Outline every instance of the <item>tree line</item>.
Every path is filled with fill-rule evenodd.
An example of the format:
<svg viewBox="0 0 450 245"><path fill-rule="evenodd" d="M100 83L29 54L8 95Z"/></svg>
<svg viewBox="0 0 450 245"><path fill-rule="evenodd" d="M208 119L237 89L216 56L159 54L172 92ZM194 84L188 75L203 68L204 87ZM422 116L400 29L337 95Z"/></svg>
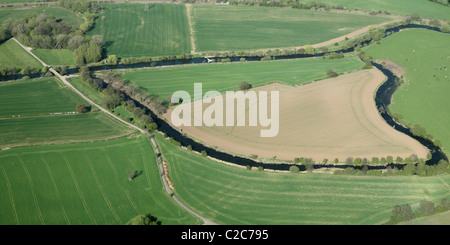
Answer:
<svg viewBox="0 0 450 245"><path fill-rule="evenodd" d="M414 175L424 177L429 176L433 176L446 173L450 173L450 166L448 162L444 160L439 160L438 164L432 165L427 165L425 162L421 161L417 163L409 163L404 165L402 169L395 167L387 166L385 171L379 170L369 170L368 165L364 164L361 169L353 167L348 167L342 170L336 170L332 173L335 175L365 175L388 176L410 176Z"/></svg>
<svg viewBox="0 0 450 245"><path fill-rule="evenodd" d="M84 66L80 68L80 73L82 81L104 95L101 102L103 106L110 110L114 110L116 108L121 105L133 115L134 119L131 118L125 118L130 122L134 123L134 120L139 121L141 127L150 131L156 130L157 126L153 119L149 110L143 105L137 103L129 96L117 86L119 80L124 81L120 77L115 74L108 73L101 78L93 77L88 67Z"/></svg>
<svg viewBox="0 0 450 245"><path fill-rule="evenodd" d="M432 215L448 211L450 210L450 200L446 198L440 200L442 201L437 205L430 201L425 199L419 203L419 208L414 212L409 204L394 205L392 212L392 215L386 225L392 225L412 220L413 219Z"/></svg>

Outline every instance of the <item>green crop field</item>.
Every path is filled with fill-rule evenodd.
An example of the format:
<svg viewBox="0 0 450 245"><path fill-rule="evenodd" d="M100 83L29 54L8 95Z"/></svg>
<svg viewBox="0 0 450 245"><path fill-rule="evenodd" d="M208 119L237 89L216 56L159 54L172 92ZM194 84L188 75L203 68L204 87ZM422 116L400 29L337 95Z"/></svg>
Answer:
<svg viewBox="0 0 450 245"><path fill-rule="evenodd" d="M149 9L144 11L144 4L102 4L104 11L100 13L93 30L88 33L92 35L98 34L103 35L108 54L113 54L122 57L134 57L172 55L177 55L190 52L190 35L185 6L176 4L150 4Z"/></svg>
<svg viewBox="0 0 450 245"><path fill-rule="evenodd" d="M0 23L2 23L6 20L10 18L10 19L15 20L22 18L28 15L34 15L45 14L49 16L51 15L56 17L56 19L60 19L71 25L80 26L83 22L83 18L72 12L64 8L55 6L31 6L29 7L7 8L0 8Z"/></svg>
<svg viewBox="0 0 450 245"><path fill-rule="evenodd" d="M180 90L188 91L193 96L194 83L202 83L203 91L216 90L220 92L239 90L239 84L243 81L248 82L254 86L264 85L273 82L279 82L291 85L296 85L327 77L327 70L332 69L339 73L351 71L361 68L363 64L360 60L353 56L349 56L342 59L331 59L313 58L290 60L283 60L259 62L228 63L226 64L205 64L141 70L138 70L126 73L123 77L137 84L138 86L146 88L149 92L160 96L163 98L170 98L173 92Z"/></svg>
<svg viewBox="0 0 450 245"><path fill-rule="evenodd" d="M23 68L27 67L36 68L41 68L42 66L39 61L38 61L32 56L28 53L18 44L13 40L9 40L0 44L0 69L6 67L12 67Z"/></svg>
<svg viewBox="0 0 450 245"><path fill-rule="evenodd" d="M164 224L197 224L202 223L176 204L163 190L153 150L149 141L146 137L142 136L105 142L86 143L14 149L0 152L0 198L0 224L69 224L73 225L82 224L125 224L134 217L140 214L150 214L157 217ZM127 172L131 170L137 170L140 174L132 181L127 180Z"/></svg>
<svg viewBox="0 0 450 245"><path fill-rule="evenodd" d="M381 45L373 45L365 49L367 53L377 59L382 59L391 60L405 69L405 84L400 86L398 90L394 95L392 104L390 108L393 113L397 113L403 116L402 121L412 125L418 124L425 128L426 132L432 135L435 140L439 140L442 144L444 152L450 156L450 100L447 98L450 90L450 51L447 46L450 42L450 35L422 29L405 30L381 41Z"/></svg>
<svg viewBox="0 0 450 245"><path fill-rule="evenodd" d="M32 50L32 52L48 65L73 65L75 64L73 52L67 49L34 49L36 50Z"/></svg>
<svg viewBox="0 0 450 245"><path fill-rule="evenodd" d="M176 194L184 203L203 216L221 224L304 224L308 225L319 224L333 225L358 224L363 225L384 223L391 217L393 205L409 203L415 209L421 200L426 199L438 203L441 199L450 197L448 186L450 182L450 174L423 178L415 176L409 177L339 176L315 173L301 174L249 170L228 165L211 160L196 153L183 150L158 136L157 138L163 154L168 161L170 177L174 184Z"/></svg>
<svg viewBox="0 0 450 245"><path fill-rule="evenodd" d="M20 115L25 116L63 112L74 112L77 104L84 103L83 99L62 85L62 83L52 78L41 78L22 81L4 82L0 84L0 97L2 100L0 103L0 117L9 117L15 115Z"/></svg>
<svg viewBox="0 0 450 245"><path fill-rule="evenodd" d="M95 90L90 86L87 83L83 82L81 78L79 77L76 77L68 79L69 83L71 83L75 88L94 102L98 104L102 104L102 101L104 97L104 95L96 90Z"/></svg>
<svg viewBox="0 0 450 245"><path fill-rule="evenodd" d="M423 17L430 18L436 18L446 20L450 20L450 8L427 0L397 0L393 1L389 0L366 0L362 1L346 0L321 0L316 2L324 3L329 6L334 6L341 5L348 9L356 10L355 9L367 11L387 11L392 14L401 15L411 15L416 13ZM312 0L307 0L306 3L312 2Z"/></svg>
<svg viewBox="0 0 450 245"><path fill-rule="evenodd" d="M0 84L0 93L2 100L0 103L0 129L0 146L3 148L42 144L51 144L77 142L101 140L122 137L135 132L121 123L100 112L91 112L84 114L70 114L76 110L76 104L86 103L77 95L64 86L54 78L42 78L22 81L5 82Z"/></svg>
<svg viewBox="0 0 450 245"><path fill-rule="evenodd" d="M391 20L387 18L350 14L346 14L285 8L240 6L193 5L192 21L195 33L196 51L214 51L231 50L236 51L248 49L278 48L281 47L296 47L311 44L315 44L348 34L363 27L388 21Z"/></svg>
<svg viewBox="0 0 450 245"><path fill-rule="evenodd" d="M0 148L44 144L60 144L76 142L95 141L100 140L111 139L128 135L135 132L121 123L100 112L91 112L86 114L68 115L61 115L0 119Z"/></svg>

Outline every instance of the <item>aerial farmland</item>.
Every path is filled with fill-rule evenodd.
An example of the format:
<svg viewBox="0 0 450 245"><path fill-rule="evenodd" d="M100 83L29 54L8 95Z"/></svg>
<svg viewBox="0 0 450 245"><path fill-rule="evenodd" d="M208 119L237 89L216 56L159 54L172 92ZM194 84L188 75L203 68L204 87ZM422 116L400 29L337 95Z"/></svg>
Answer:
<svg viewBox="0 0 450 245"><path fill-rule="evenodd" d="M211 225L362 225L449 224L450 200L450 99L450 5L448 0L356 1L263 0L197 1L110 1L66 0L50 1L0 0L0 225L180 225L184 227ZM182 239L197 239L183 234L175 234ZM265 239L262 233L256 233L254 239Z"/></svg>

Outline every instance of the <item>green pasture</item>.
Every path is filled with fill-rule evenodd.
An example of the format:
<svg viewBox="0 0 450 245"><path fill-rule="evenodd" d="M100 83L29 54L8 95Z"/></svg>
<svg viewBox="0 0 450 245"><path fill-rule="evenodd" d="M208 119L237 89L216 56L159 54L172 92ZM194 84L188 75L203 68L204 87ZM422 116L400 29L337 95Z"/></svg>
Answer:
<svg viewBox="0 0 450 245"><path fill-rule="evenodd" d="M35 49L31 51L37 56L44 62L49 65L75 65L74 55L73 52L67 49Z"/></svg>
<svg viewBox="0 0 450 245"><path fill-rule="evenodd" d="M34 68L41 68L42 66L40 62L38 61L31 55L22 48L18 43L11 39L0 44L0 68L10 67L23 68L27 67Z"/></svg>
<svg viewBox="0 0 450 245"><path fill-rule="evenodd" d="M389 18L368 16L353 14L283 8L269 7L237 6L193 5L192 21L193 23L197 51L236 51L254 49L293 47L319 43L348 34L361 28L371 25L379 24L390 20Z"/></svg>
<svg viewBox="0 0 450 245"><path fill-rule="evenodd" d="M49 146L31 147L0 151L0 224L5 225L19 224L24 225L45 224L49 225L64 224L76 225L99 224L105 225L116 224L125 224L134 217L140 214L150 214L157 217L163 225L176 224L200 224L201 222L176 204L164 191L157 167L154 153L148 138L141 136L110 141ZM128 181L127 172L131 170L136 170L140 174L132 181Z"/></svg>
<svg viewBox="0 0 450 245"><path fill-rule="evenodd" d="M88 33L92 35L98 34L103 35L108 54L113 54L123 58L126 57L144 57L172 55L177 55L190 52L190 35L185 6L178 4L150 4L148 10L144 9L145 4L136 4L127 3L123 4L102 4L104 11L100 13L97 19L93 30Z"/></svg>
<svg viewBox="0 0 450 245"><path fill-rule="evenodd" d="M359 1L351 0L321 0L316 2L324 3L328 6L336 6L341 5L348 9L354 10L375 11L387 11L392 14L401 15L411 15L416 13L423 17L430 18L436 18L444 20L450 20L450 8L428 0L394 0L396 1L388 0L363 0L365 1L357 0ZM305 1L308 3L312 2L312 0Z"/></svg>
<svg viewBox="0 0 450 245"><path fill-rule="evenodd" d="M239 90L239 84L244 81L256 86L263 85L274 82L279 82L291 85L299 85L317 79L327 78L327 70L331 69L339 73L353 71L361 68L363 64L360 60L353 56L349 56L341 59L329 59L315 58L254 62L228 63L224 64L220 63L216 63L160 68L156 68L137 70L125 73L123 77L148 90L150 93L158 95L163 98L170 98L173 92L180 90L188 91L193 96L194 83L202 83L204 93L210 90L216 90L220 92Z"/></svg>
<svg viewBox="0 0 450 245"><path fill-rule="evenodd" d="M410 125L418 124L425 128L426 132L432 135L433 139L440 141L446 154L450 156L450 100L447 98L450 91L450 51L447 46L450 42L450 35L422 29L408 29L395 34L388 38L382 40L380 45L371 45L365 51L376 59L391 60L405 69L405 84L401 85L393 96L393 101L390 108L393 113L402 114L402 121Z"/></svg>
<svg viewBox="0 0 450 245"><path fill-rule="evenodd" d="M84 100L62 84L62 82L58 81L54 78L41 78L37 79L32 79L21 81L4 82L0 83L0 97L2 100L0 103L0 117L8 117L21 115L25 116L54 113L71 112L75 111L77 104L86 103Z"/></svg>
<svg viewBox="0 0 450 245"><path fill-rule="evenodd" d="M168 160L170 177L174 184L176 194L182 201L199 214L220 224L259 224L264 225L268 224L281 225L291 224L314 225L364 225L381 224L387 222L391 215L394 205L407 203L416 209L421 200L425 199L438 203L443 198L450 198L450 191L448 187L450 180L450 175L443 175L431 177L384 177L362 176L339 176L327 174L311 173L299 173L259 171L255 169L251 170L228 165L211 160L196 153L181 149L158 135L157 139L162 151L163 155Z"/></svg>
<svg viewBox="0 0 450 245"><path fill-rule="evenodd" d="M100 112L91 112L86 114L66 115L59 115L45 116L12 118L6 119L0 119L0 147L15 147L31 145L52 144L63 144L77 142L94 141L110 139L127 136L135 131L121 123Z"/></svg>
<svg viewBox="0 0 450 245"><path fill-rule="evenodd" d="M94 102L101 105L104 95L101 93L95 90L88 84L82 81L81 77L72 77L74 78L67 79L75 88Z"/></svg>
<svg viewBox="0 0 450 245"><path fill-rule="evenodd" d="M60 19L73 26L77 26L81 25L84 21L82 17L64 8L56 6L48 5L50 6L41 6L15 7L0 8L0 24L4 22L4 21L8 19L17 20L26 16L30 15L34 15L45 14L49 16L51 15L56 17L56 19Z"/></svg>
<svg viewBox="0 0 450 245"><path fill-rule="evenodd" d="M4 148L9 147L13 147L43 144L59 144L75 142L93 141L109 139L126 136L134 132L134 130L102 113L93 111L85 114L73 114L76 110L77 104L83 103L89 105L83 99L71 91L60 82L53 78L42 78L20 81L4 82L0 83L0 95L2 99L0 103L0 147Z"/></svg>

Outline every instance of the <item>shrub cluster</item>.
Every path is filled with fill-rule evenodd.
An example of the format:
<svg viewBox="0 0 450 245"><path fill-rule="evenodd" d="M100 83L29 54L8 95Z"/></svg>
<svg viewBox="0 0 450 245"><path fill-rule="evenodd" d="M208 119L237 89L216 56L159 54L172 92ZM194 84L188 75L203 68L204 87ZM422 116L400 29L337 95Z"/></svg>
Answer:
<svg viewBox="0 0 450 245"><path fill-rule="evenodd" d="M392 215L390 219L385 225L392 225L411 220L415 218L418 218L432 215L450 210L450 200L446 198L441 200L440 204L436 205L432 202L426 199L422 200L419 204L419 208L414 212L409 204L394 205L392 212Z"/></svg>
<svg viewBox="0 0 450 245"><path fill-rule="evenodd" d="M105 76L105 83L103 79L97 78L93 78L88 68L84 66L80 68L80 75L83 81L104 95L102 99L102 105L111 110L122 104L133 116L139 120L142 126L150 131L155 130L157 126L152 117L149 110L143 106L136 104L134 100L128 97L121 89L114 86L115 82L119 81L123 81L120 77L110 74ZM133 120L127 119L131 122Z"/></svg>

